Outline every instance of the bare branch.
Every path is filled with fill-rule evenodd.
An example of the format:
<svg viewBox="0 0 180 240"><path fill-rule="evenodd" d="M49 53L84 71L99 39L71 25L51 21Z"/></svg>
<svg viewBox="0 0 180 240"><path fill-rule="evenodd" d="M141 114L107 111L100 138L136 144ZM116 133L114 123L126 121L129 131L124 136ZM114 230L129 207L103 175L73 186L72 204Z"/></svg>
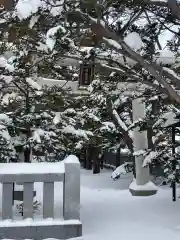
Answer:
<svg viewBox="0 0 180 240"><path fill-rule="evenodd" d="M125 32L130 25L138 19L141 14L142 14L143 10L142 9L139 11L134 13L129 20L124 26L121 30L121 35Z"/></svg>
<svg viewBox="0 0 180 240"><path fill-rule="evenodd" d="M15 80L12 81L15 86L26 96L27 96L27 95L26 91L17 84Z"/></svg>
<svg viewBox="0 0 180 240"><path fill-rule="evenodd" d="M157 35L156 39L155 39L158 47L161 51L162 49L162 48L159 41L158 37L161 31L163 25L161 23L161 26ZM151 22L148 14L146 10L145 13L145 14L149 23L150 25L151 23Z"/></svg>

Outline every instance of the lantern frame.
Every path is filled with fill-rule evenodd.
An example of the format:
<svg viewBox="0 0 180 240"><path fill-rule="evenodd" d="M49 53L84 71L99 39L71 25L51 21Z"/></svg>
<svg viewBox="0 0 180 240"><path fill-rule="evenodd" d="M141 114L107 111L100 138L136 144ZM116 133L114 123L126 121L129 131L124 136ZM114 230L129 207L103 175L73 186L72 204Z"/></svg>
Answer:
<svg viewBox="0 0 180 240"><path fill-rule="evenodd" d="M79 81L79 86L89 86L93 80L94 78L94 70L95 68L94 63L90 62L90 63L86 61L84 61L84 62L80 64L80 68Z"/></svg>

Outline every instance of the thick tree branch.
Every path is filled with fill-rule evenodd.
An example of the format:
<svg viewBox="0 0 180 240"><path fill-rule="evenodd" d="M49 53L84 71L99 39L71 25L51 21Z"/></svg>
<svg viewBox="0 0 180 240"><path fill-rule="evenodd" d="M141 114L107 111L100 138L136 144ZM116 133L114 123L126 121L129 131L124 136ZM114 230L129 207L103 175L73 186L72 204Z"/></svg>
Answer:
<svg viewBox="0 0 180 240"><path fill-rule="evenodd" d="M122 133L124 137L124 139L129 149L132 150L133 141L129 135L128 130L123 129L121 125L119 124L117 119L113 113L113 109L114 111L112 104L112 102L108 99L106 100L107 104L107 109L109 113L112 118L115 125L120 132L122 132Z"/></svg>
<svg viewBox="0 0 180 240"><path fill-rule="evenodd" d="M104 26L99 24L97 24L97 21L89 16L89 15L80 11L78 11L79 13L92 23L93 27L93 31L98 35L103 37L108 37L115 41L130 55L132 59L138 62L144 68L150 72L152 76L154 76L157 81L164 86L164 87L167 91L170 97L176 101L176 102L180 103L180 95L178 95L176 91L164 80L163 76L163 72L158 72L157 69L154 68L152 64L150 64L139 54L134 51L125 43L123 39L110 29L109 28L108 26ZM120 48L117 47L117 51L121 53Z"/></svg>

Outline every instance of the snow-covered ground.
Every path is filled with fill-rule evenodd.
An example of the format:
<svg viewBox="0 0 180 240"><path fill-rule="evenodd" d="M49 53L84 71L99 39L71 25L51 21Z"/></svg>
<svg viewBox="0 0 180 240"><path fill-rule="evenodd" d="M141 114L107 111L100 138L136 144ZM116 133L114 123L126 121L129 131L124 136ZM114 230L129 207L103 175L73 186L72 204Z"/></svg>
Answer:
<svg viewBox="0 0 180 240"><path fill-rule="evenodd" d="M110 178L110 171L105 171L99 175L93 176L90 172L88 173L84 170L82 170L82 181L81 204L82 204L81 211L81 217L83 224L83 240L113 240L117 239L128 240L157 240L161 239L166 240L172 239L174 240L179 239L180 233L180 215L179 211L180 207L180 202L179 198L174 204L171 199L171 190L168 188L163 188L159 189L158 194L151 197L132 197L128 190L129 183L131 182L131 177L123 177L123 179L112 182Z"/></svg>
<svg viewBox="0 0 180 240"><path fill-rule="evenodd" d="M124 176L121 180L113 181L110 179L111 174L111 170L104 170L98 175L93 175L91 171L81 170L81 218L83 225L83 237L76 239L79 240L114 240L118 239L125 240L157 240L161 239L166 240L172 239L175 240L179 240L180 232L180 199L177 199L177 202L172 202L171 197L171 190L165 187L160 188L157 195L149 197L132 197L128 191L128 187L131 181L131 176ZM56 192L55 197L56 199L55 210L56 216L62 213L62 184L57 184L55 188ZM35 187L38 193L37 198L41 199L41 184L37 183ZM61 202L57 201L59 197Z"/></svg>

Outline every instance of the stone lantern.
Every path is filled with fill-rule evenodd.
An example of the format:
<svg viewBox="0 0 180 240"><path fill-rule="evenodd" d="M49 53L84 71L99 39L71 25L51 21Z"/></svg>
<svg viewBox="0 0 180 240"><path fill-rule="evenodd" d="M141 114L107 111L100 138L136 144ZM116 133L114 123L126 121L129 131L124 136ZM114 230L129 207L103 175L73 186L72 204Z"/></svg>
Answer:
<svg viewBox="0 0 180 240"><path fill-rule="evenodd" d="M79 82L79 86L88 86L90 85L94 78L95 62L95 55L94 51L91 51L90 53L90 57L87 59L85 59L81 62L80 67Z"/></svg>

